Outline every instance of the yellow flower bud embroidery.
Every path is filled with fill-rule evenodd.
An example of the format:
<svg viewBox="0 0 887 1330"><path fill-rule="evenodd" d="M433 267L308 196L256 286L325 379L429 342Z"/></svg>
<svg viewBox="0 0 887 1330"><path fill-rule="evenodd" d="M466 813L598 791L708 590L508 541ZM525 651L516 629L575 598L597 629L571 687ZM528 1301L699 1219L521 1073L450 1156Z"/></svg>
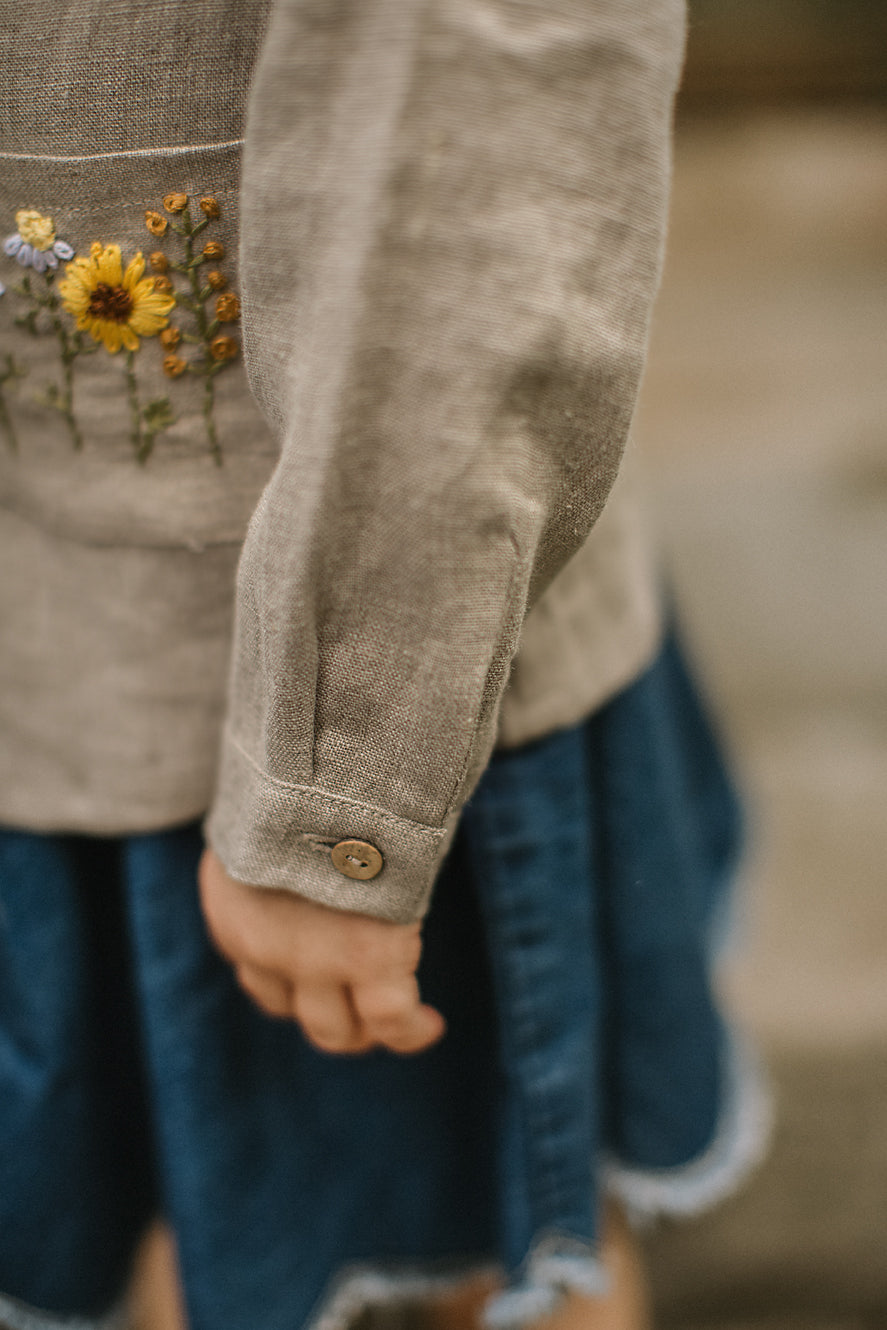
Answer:
<svg viewBox="0 0 887 1330"><path fill-rule="evenodd" d="M169 377L174 379L180 377L188 368L187 363L184 359L174 354L169 354L163 358L163 371Z"/></svg>
<svg viewBox="0 0 887 1330"><path fill-rule="evenodd" d="M219 362L224 362L234 358L238 353L240 347L234 338L224 335L218 335L210 343L210 351L213 359Z"/></svg>
<svg viewBox="0 0 887 1330"><path fill-rule="evenodd" d="M218 296L215 305L216 318L221 322L234 322L240 318L240 302L235 294L227 292Z"/></svg>
<svg viewBox="0 0 887 1330"><path fill-rule="evenodd" d="M145 211L145 221L147 228L151 234L157 237L163 236L166 232L168 228L168 221L159 212L152 210Z"/></svg>

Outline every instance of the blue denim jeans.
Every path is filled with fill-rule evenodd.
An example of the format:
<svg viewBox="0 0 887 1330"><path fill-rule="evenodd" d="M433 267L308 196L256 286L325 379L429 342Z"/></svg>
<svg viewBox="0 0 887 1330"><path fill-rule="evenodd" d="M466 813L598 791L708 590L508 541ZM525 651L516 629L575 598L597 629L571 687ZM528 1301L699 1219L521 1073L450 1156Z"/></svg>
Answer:
<svg viewBox="0 0 887 1330"><path fill-rule="evenodd" d="M323 1315L332 1327L358 1302L416 1288L415 1277L494 1259L504 1268L510 1287L489 1313L494 1324L521 1323L561 1286L599 1287L597 1243L602 1191L609 1181L637 1209L690 1209L731 1185L750 1158L748 1115L738 1127L735 1058L710 986L711 937L735 857L738 829L735 801L679 654L671 643L648 673L588 723L494 758L465 813L426 923L420 985L449 1021L446 1039L421 1056L332 1057L313 1050L293 1026L265 1018L243 995L204 932L194 878L202 840L197 826L119 839L0 832L0 1323L18 1327L100 1324L123 1294L136 1239L153 1213L164 1212L174 1228L191 1330L297 1330Z"/></svg>

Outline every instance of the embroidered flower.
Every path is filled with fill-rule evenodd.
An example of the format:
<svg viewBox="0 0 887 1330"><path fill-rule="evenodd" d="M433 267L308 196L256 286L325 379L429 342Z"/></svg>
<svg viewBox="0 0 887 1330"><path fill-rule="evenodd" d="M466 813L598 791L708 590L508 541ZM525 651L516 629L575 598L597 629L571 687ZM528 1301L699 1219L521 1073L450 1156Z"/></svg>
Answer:
<svg viewBox="0 0 887 1330"><path fill-rule="evenodd" d="M145 224L150 233L156 237L163 236L167 230L169 223L161 214L154 210L147 210L145 213Z"/></svg>
<svg viewBox="0 0 887 1330"><path fill-rule="evenodd" d="M67 265L65 278L58 287L64 308L75 318L78 328L89 333L96 342L102 341L108 351L114 353L124 346L129 352L139 349L139 336L154 336L167 326L169 315L175 304L173 296L155 290L155 278L144 277L145 261L140 251L123 270L120 246L93 242L89 259L82 257Z"/></svg>
<svg viewBox="0 0 887 1330"><path fill-rule="evenodd" d="M209 345L211 356L217 362L224 362L234 358L238 354L239 348L237 341L230 336L220 335L213 338Z"/></svg>
<svg viewBox="0 0 887 1330"><path fill-rule="evenodd" d="M40 273L56 269L60 259L66 261L74 258L74 249L66 242L57 239L53 220L33 209L21 209L16 213L15 220L18 230L3 241L3 250L8 257L15 258L22 267L31 267Z"/></svg>
<svg viewBox="0 0 887 1330"><path fill-rule="evenodd" d="M240 316L240 303L238 297L232 293L227 292L218 296L215 303L215 314L219 322L236 322Z"/></svg>
<svg viewBox="0 0 887 1330"><path fill-rule="evenodd" d="M174 379L180 377L188 368L187 363L184 359L174 354L169 354L163 358L162 366L164 373L169 377Z"/></svg>
<svg viewBox="0 0 887 1330"><path fill-rule="evenodd" d="M158 248L148 256L156 295L168 295L176 304L176 319L183 327L164 326L157 337L162 349L161 367L167 379L174 381L187 377L204 379L203 416L209 449L217 465L222 465L222 454L215 423L215 383L217 375L228 368L241 354L240 342L227 334L227 325L235 324L242 315L238 296L228 288L228 279L219 265L227 253L224 242L203 234L219 220L222 211L217 199L209 194L190 198L184 193L170 192L162 196L162 211L153 208L145 212L146 227L155 236L163 239L165 252Z"/></svg>

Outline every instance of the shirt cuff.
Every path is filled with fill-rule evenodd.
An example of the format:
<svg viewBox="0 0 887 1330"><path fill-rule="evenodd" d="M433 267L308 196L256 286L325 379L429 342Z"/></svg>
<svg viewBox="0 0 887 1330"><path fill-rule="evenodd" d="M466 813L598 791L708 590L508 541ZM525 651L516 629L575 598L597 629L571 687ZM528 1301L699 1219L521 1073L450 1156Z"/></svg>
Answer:
<svg viewBox="0 0 887 1330"><path fill-rule="evenodd" d="M385 810L314 787L283 781L263 771L228 732L223 741L217 791L206 825L207 838L232 878L257 886L289 890L325 906L406 924L423 916L427 909L434 881L451 840L457 817L448 827L429 827Z"/></svg>

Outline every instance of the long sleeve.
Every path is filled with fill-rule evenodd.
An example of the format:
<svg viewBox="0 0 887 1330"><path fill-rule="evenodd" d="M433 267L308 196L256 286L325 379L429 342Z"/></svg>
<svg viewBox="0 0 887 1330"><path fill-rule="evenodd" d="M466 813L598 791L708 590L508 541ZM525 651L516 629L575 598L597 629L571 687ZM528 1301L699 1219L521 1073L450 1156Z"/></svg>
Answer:
<svg viewBox="0 0 887 1330"><path fill-rule="evenodd" d="M403 921L421 916L462 807L491 755L502 694L526 612L588 536L616 476L635 401L660 265L668 182L670 111L682 53L683 15L680 0L277 0L255 76L248 115L242 186L241 257L245 351L253 391L279 439L281 457L250 524L240 563L228 719L209 837L231 873L244 881L292 889L325 904ZM364 877L354 876L333 849L352 839L376 848Z"/></svg>

